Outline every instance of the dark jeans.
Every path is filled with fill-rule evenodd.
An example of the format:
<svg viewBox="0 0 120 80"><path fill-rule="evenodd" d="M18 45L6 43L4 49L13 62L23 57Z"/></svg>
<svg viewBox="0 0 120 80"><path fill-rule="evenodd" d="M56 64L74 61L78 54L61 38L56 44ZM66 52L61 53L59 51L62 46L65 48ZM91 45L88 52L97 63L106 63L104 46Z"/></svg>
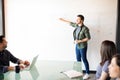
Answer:
<svg viewBox="0 0 120 80"><path fill-rule="evenodd" d="M76 44L76 57L77 61L81 61L81 58L85 66L86 72L88 75L89 73L89 64L87 58L87 47L81 49L77 47L79 46Z"/></svg>

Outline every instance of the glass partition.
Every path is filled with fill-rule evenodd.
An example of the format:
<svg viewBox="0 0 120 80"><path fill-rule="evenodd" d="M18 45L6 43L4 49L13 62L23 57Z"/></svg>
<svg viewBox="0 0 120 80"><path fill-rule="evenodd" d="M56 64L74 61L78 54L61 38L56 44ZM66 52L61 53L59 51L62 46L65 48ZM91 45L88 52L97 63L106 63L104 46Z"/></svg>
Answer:
<svg viewBox="0 0 120 80"><path fill-rule="evenodd" d="M5 18L4 13L4 0L0 0L0 35L5 35L5 19L4 16Z"/></svg>

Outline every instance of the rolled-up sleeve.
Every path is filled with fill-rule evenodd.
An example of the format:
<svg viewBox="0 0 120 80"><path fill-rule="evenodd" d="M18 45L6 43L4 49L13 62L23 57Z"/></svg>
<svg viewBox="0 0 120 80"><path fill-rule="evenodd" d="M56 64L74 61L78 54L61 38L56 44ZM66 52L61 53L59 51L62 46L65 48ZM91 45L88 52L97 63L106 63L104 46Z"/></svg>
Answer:
<svg viewBox="0 0 120 80"><path fill-rule="evenodd" d="M78 27L78 25L76 23L72 22L70 22L70 26L74 27Z"/></svg>

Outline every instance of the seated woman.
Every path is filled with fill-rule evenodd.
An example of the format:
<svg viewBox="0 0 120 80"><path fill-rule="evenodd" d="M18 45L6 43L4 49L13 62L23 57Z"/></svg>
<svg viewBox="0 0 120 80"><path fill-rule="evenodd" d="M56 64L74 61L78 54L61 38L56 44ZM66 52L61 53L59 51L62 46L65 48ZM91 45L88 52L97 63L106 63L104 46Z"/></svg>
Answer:
<svg viewBox="0 0 120 80"><path fill-rule="evenodd" d="M111 61L111 63L108 68L109 68L109 74L111 78L116 78L116 80L120 80L120 54L115 54L117 55L114 55Z"/></svg>
<svg viewBox="0 0 120 80"><path fill-rule="evenodd" d="M116 47L114 43L114 42L107 40L106 40L102 42L100 52L101 57L101 61L98 66L96 72L96 80L110 80L110 78L108 74L108 67L112 58L112 56L116 54Z"/></svg>

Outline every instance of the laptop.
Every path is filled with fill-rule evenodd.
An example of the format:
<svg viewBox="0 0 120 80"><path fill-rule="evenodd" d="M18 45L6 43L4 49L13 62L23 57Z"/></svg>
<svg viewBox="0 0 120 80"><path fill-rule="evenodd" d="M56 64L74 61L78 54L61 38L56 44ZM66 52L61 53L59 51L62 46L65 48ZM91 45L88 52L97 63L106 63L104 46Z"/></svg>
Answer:
<svg viewBox="0 0 120 80"><path fill-rule="evenodd" d="M34 66L36 62L39 55L36 55L33 59L30 65L31 66L26 67L28 68L23 69L23 71L26 70L31 70Z"/></svg>
<svg viewBox="0 0 120 80"><path fill-rule="evenodd" d="M37 60L39 55L36 55L33 59L30 65L31 66L29 66L26 68L20 71L30 71L30 72L32 76L33 79L34 77L34 80L38 80L37 79L39 75L39 73L34 70L35 73L33 75L31 72L32 68L36 67L35 66L35 64ZM9 80L9 77L12 75L10 73L15 71L10 71L4 74L5 78L4 76L5 80ZM16 80L21 79L20 74L15 74L15 80L18 79ZM27 77L31 77L30 75L27 75Z"/></svg>

